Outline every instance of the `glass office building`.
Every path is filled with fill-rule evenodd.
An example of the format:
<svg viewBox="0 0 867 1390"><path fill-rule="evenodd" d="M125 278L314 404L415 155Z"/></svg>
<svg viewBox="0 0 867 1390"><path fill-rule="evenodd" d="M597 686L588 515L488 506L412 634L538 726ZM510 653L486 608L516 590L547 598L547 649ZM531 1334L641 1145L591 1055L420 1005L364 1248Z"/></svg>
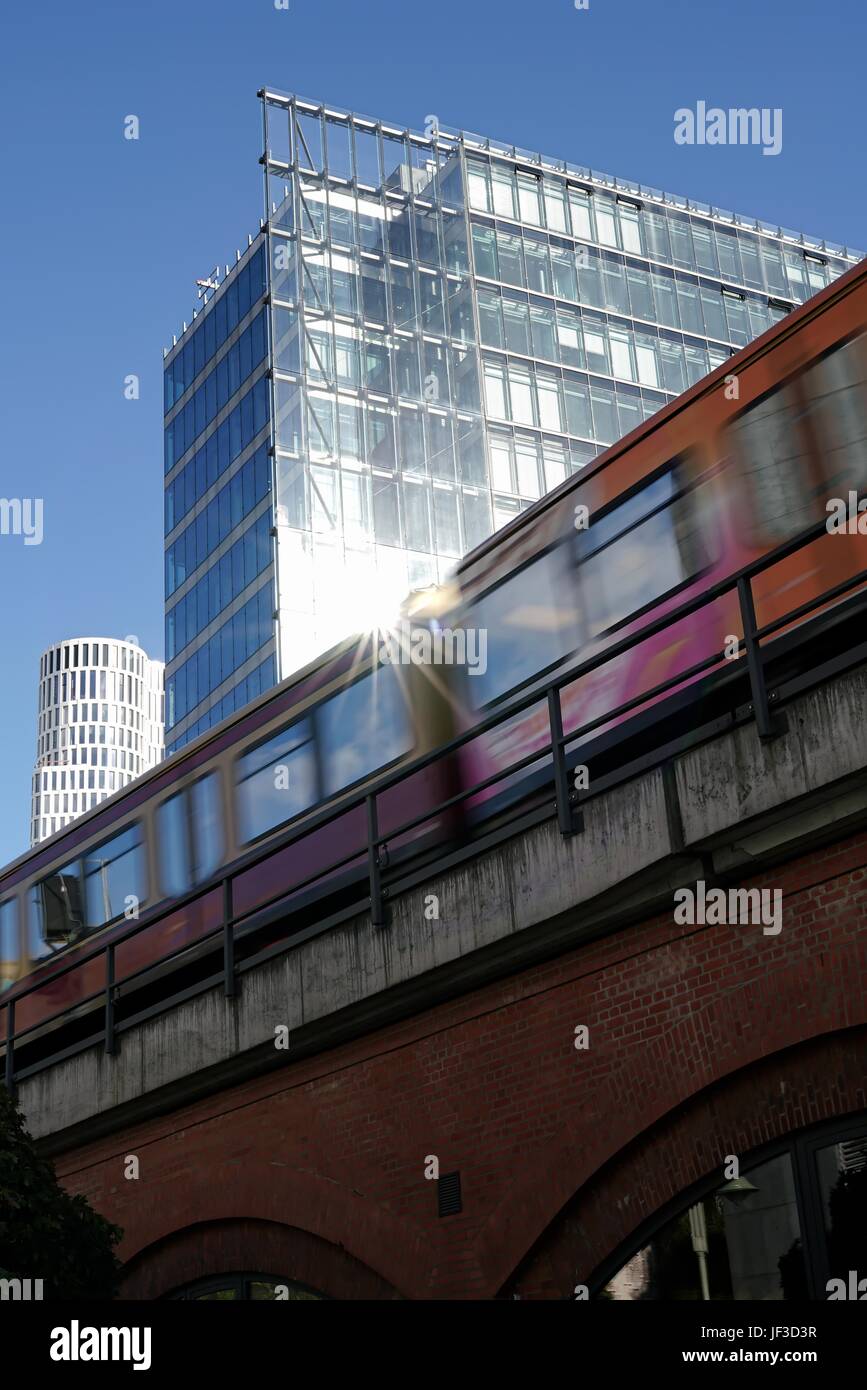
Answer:
<svg viewBox="0 0 867 1390"><path fill-rule="evenodd" d="M167 354L164 381L166 418L165 437L166 749L169 754L276 683L278 675L276 652L270 401L266 241L261 233L226 275L213 297Z"/></svg>
<svg viewBox="0 0 867 1390"><path fill-rule="evenodd" d="M445 580L458 558L861 258L858 252L428 121L426 135L269 90L262 92L266 216L258 236L166 358L167 744L170 752L347 634L392 617L407 591Z"/></svg>

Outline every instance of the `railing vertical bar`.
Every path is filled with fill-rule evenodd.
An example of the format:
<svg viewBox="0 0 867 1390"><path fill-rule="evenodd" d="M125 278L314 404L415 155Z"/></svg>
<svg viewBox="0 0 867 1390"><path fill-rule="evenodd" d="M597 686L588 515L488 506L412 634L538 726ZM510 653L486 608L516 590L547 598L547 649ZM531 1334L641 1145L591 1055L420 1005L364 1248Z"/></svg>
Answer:
<svg viewBox="0 0 867 1390"><path fill-rule="evenodd" d="M563 836L573 835L581 826L581 818L574 810L577 794L570 794L563 737L562 712L559 687L548 690L548 703L557 812L560 831Z"/></svg>
<svg viewBox="0 0 867 1390"><path fill-rule="evenodd" d="M115 987L115 943L108 943L106 955L106 989L105 1012L105 1054L111 1056L116 1055L114 993Z"/></svg>
<svg viewBox="0 0 867 1390"><path fill-rule="evenodd" d="M757 625L753 592L749 576L740 576L736 582L741 615L753 706L759 736L763 741L775 738L781 730L770 714L761 646L756 637Z"/></svg>
<svg viewBox="0 0 867 1390"><path fill-rule="evenodd" d="M376 794L372 793L366 797L370 900L371 920L373 925L378 926L386 925L386 916L381 878L381 868L380 864L378 818Z"/></svg>
<svg viewBox="0 0 867 1390"><path fill-rule="evenodd" d="M7 1029L5 1071L5 1085L10 1094L14 1096L14 1047L15 1025L15 1001L11 999L7 1005Z"/></svg>
<svg viewBox="0 0 867 1390"><path fill-rule="evenodd" d="M224 993L227 998L235 997L237 993L237 982L235 972L233 918L232 887L231 879L226 878L223 883L223 917L224 939Z"/></svg>

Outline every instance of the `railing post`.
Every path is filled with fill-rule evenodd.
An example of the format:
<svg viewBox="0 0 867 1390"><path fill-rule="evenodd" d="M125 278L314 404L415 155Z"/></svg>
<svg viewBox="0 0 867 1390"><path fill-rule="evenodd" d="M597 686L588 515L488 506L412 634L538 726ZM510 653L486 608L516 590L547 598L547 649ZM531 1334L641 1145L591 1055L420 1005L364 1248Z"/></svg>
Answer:
<svg viewBox="0 0 867 1390"><path fill-rule="evenodd" d="M763 740L769 740L778 736L784 729L781 721L772 717L769 706L761 647L756 637L757 625L751 579L747 576L740 576L737 581L737 589L740 607L753 707L759 737Z"/></svg>
<svg viewBox="0 0 867 1390"><path fill-rule="evenodd" d="M11 999L6 1006L7 1010L7 1028L5 1070L5 1085L10 1094L14 1096L14 1045L15 1023L15 1001Z"/></svg>
<svg viewBox="0 0 867 1390"><path fill-rule="evenodd" d="M235 997L237 993L237 984L235 972L233 923L232 888L231 880L227 878L223 884L224 949L224 993L227 998Z"/></svg>
<svg viewBox="0 0 867 1390"><path fill-rule="evenodd" d="M562 835L570 836L583 828L583 817L577 809L578 796L577 789L570 792L563 739L562 714L559 689L551 689L548 693L548 705L557 811L559 826Z"/></svg>
<svg viewBox="0 0 867 1390"><path fill-rule="evenodd" d="M366 801L371 922L376 926L383 926L387 924L387 914L384 904L385 891L382 887L377 807L376 802L376 793L368 794Z"/></svg>
<svg viewBox="0 0 867 1390"><path fill-rule="evenodd" d="M105 1030L105 1054L111 1056L116 1055L115 1021L114 1004L115 974L115 945L112 941L107 947L106 972Z"/></svg>

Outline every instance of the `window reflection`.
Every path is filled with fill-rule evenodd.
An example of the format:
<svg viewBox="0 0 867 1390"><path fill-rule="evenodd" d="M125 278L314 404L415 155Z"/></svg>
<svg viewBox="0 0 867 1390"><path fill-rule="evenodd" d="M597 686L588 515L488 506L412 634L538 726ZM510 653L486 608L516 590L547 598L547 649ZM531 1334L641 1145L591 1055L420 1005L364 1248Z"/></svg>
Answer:
<svg viewBox="0 0 867 1390"><path fill-rule="evenodd" d="M96 928L122 916L129 900L135 899L139 904L144 897L144 858L141 831L139 825L134 825L88 854L83 861L83 874L88 928Z"/></svg>
<svg viewBox="0 0 867 1390"><path fill-rule="evenodd" d="M16 977L19 966L19 949L17 919L17 903L14 898L0 904L0 992L11 986Z"/></svg>
<svg viewBox="0 0 867 1390"><path fill-rule="evenodd" d="M842 1280L848 1288L850 1271L857 1271L862 1278L867 1270L867 1129L861 1136L827 1146L817 1153L816 1162L826 1243L828 1277Z"/></svg>
<svg viewBox="0 0 867 1390"><path fill-rule="evenodd" d="M29 922L31 959L35 960L122 916L131 899L143 906L148 896L141 826L134 824L92 850L84 857L65 866L31 888Z"/></svg>
<svg viewBox="0 0 867 1390"><path fill-rule="evenodd" d="M715 1192L666 1224L658 1234L617 1272L602 1292L601 1297L617 1301L655 1300L666 1301L794 1301L806 1298L806 1281L791 1158L787 1153L750 1170L742 1176L719 1185Z"/></svg>
<svg viewBox="0 0 867 1390"><path fill-rule="evenodd" d="M823 458L823 468L830 495L845 496L848 488L863 490L867 481L867 435L864 424L867 401L867 337L861 335L824 357L804 375L803 389L819 440Z"/></svg>
<svg viewBox="0 0 867 1390"><path fill-rule="evenodd" d="M213 772L195 782L190 790L196 881L202 882L215 872L222 860L223 852L220 773Z"/></svg>
<svg viewBox="0 0 867 1390"><path fill-rule="evenodd" d="M356 124L354 130L357 183L376 188L381 182L379 159L379 143L376 131L363 128Z"/></svg>
<svg viewBox="0 0 867 1390"><path fill-rule="evenodd" d="M284 823L314 803L317 798L316 762L312 740L312 729L309 720L300 720L239 758L237 775L239 819L242 841L246 843Z"/></svg>
<svg viewBox="0 0 867 1390"><path fill-rule="evenodd" d="M679 468L670 471L600 518L586 531L577 534L576 543L579 567L578 580L589 633L594 637L608 631L642 608L697 576L708 557L700 535L697 491L681 491L683 476Z"/></svg>
<svg viewBox="0 0 867 1390"><path fill-rule="evenodd" d="M187 891L190 882L189 850L184 810L185 793L180 793L165 801L158 809L156 815L157 837L160 849L161 873L161 886L166 896L177 897Z"/></svg>
<svg viewBox="0 0 867 1390"><path fill-rule="evenodd" d="M753 544L780 543L808 526L815 513L815 505L810 498L809 459L803 434L795 427L801 411L800 398L790 382L747 410L729 427L728 436L743 477L750 503L746 524L748 536Z"/></svg>
<svg viewBox="0 0 867 1390"><path fill-rule="evenodd" d="M405 693L398 672L392 667L383 666L326 701L317 711L317 726L321 744L324 795L331 796L392 761L412 747L413 739Z"/></svg>
<svg viewBox="0 0 867 1390"><path fill-rule="evenodd" d="M169 1296L172 1300L197 1301L319 1301L326 1298L325 1294L289 1279L278 1276L262 1274L230 1274L200 1281L177 1291Z"/></svg>
<svg viewBox="0 0 867 1390"><path fill-rule="evenodd" d="M475 707L480 708L498 699L534 674L553 667L577 649L581 640L574 597L574 582L571 575L566 547L560 547L543 555L515 576L488 592L469 609L465 619L467 626L502 634L504 639L490 644L486 670L478 672L470 685ZM507 452L497 460L494 485L512 491L510 460Z"/></svg>

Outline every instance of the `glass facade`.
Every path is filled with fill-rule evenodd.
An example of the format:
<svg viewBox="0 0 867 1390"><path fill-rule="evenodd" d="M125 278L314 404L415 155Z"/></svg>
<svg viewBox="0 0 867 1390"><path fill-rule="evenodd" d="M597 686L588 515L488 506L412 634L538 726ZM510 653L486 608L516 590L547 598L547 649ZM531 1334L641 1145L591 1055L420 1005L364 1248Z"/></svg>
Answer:
<svg viewBox="0 0 867 1390"><path fill-rule="evenodd" d="M165 359L165 440L166 744L170 754L272 686L277 678L274 625L275 598L270 427L270 359L265 238L261 235L249 247Z"/></svg>
<svg viewBox="0 0 867 1390"><path fill-rule="evenodd" d="M168 751L250 697L220 656L230 645L216 626L231 607L249 602L249 584L272 586L277 630L266 640L258 608L250 642L274 678L284 677L345 635L391 618L407 591L443 581L461 556L857 261L858 253L476 136L438 127L426 136L269 90L262 95L266 200L263 232L168 358L166 379L167 681ZM277 540L269 567L264 536L253 525L268 513ZM263 447L245 492L230 494L237 475ZM243 574L225 559L246 533Z"/></svg>
<svg viewBox="0 0 867 1390"><path fill-rule="evenodd" d="M443 580L460 556L487 536L494 525L485 449L482 390L464 173L460 154L382 125L297 103L265 101L269 256L274 370L275 484L282 671L293 669L352 630L363 630L392 615L408 590Z"/></svg>

